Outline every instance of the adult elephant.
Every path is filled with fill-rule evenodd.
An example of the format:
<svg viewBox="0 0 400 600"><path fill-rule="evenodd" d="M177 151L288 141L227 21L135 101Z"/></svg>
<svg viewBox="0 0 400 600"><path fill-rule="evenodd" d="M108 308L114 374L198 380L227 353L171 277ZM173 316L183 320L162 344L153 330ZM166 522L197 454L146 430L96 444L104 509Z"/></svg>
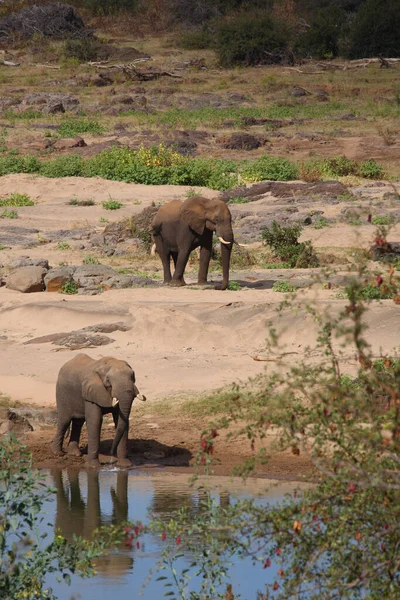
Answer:
<svg viewBox="0 0 400 600"><path fill-rule="evenodd" d="M82 352L69 361L60 369L56 387L56 399L58 415L58 428L52 444L53 453L57 455L63 454L63 440L68 428L72 422L71 433L67 452L72 455L80 456L79 442L82 426L86 420L88 435L88 465L95 467L100 466L98 461L101 427L104 414L112 413L116 430L111 451L112 457L117 450L118 466L130 466L130 462L127 456L127 449L129 425L129 418L133 401L136 396L145 401L145 397L140 395L135 383L135 374L129 364L124 361L110 357L94 360Z"/></svg>
<svg viewBox="0 0 400 600"><path fill-rule="evenodd" d="M200 246L200 265L198 277L198 284L206 284L212 249L212 240L214 231L221 243L221 251L223 274L223 281L215 288L224 290L228 287L230 258L234 240L231 214L226 203L218 199L212 199L196 196L182 202L178 200L171 201L160 208L153 220L151 228L157 252L161 257L164 273L164 282L174 286L185 286L184 271L191 252ZM170 260L172 256L176 268L171 278Z"/></svg>

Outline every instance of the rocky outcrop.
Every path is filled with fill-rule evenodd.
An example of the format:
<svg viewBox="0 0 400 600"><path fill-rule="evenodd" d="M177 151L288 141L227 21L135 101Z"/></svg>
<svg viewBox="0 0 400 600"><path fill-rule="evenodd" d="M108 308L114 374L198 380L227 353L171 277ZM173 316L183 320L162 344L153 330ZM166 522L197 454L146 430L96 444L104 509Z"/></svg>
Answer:
<svg viewBox="0 0 400 600"><path fill-rule="evenodd" d="M73 281L73 275L75 268L66 266L68 267L58 267L50 270L46 275L44 279L45 286L47 292L58 292L62 289L65 284Z"/></svg>
<svg viewBox="0 0 400 600"><path fill-rule="evenodd" d="M44 278L47 271L43 267L37 266L26 266L14 270L7 278L7 287L11 289L25 293L30 293L43 291L45 289Z"/></svg>

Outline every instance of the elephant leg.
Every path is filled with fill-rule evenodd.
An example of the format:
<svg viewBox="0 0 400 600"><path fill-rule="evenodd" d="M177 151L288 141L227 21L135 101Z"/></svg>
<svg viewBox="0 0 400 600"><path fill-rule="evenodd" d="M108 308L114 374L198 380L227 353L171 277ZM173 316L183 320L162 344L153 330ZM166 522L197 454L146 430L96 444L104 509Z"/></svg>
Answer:
<svg viewBox="0 0 400 600"><path fill-rule="evenodd" d="M176 286L182 286L186 285L184 278L184 272L189 258L190 252L190 247L185 247L180 249L178 254L175 271L171 281L169 285Z"/></svg>
<svg viewBox="0 0 400 600"><path fill-rule="evenodd" d="M72 418L72 428L70 437L67 451L69 455L76 456L80 457L82 454L79 447L79 443L81 431L85 420L84 418Z"/></svg>
<svg viewBox="0 0 400 600"><path fill-rule="evenodd" d="M98 467L100 464L98 460L101 428L103 420L101 408L95 404L90 402L85 402L85 413L88 435L88 449L87 464L91 467Z"/></svg>
<svg viewBox="0 0 400 600"><path fill-rule="evenodd" d="M58 424L57 431L53 440L51 447L52 451L54 455L59 456L63 455L64 453L62 448L65 435L69 426L71 422L70 416L66 417L58 416Z"/></svg>
<svg viewBox="0 0 400 600"><path fill-rule="evenodd" d="M178 258L178 252L171 252L171 255L173 259L175 269L176 271L176 267ZM183 283L181 284L185 285L184 279L183 278L183 274L180 279Z"/></svg>
<svg viewBox="0 0 400 600"><path fill-rule="evenodd" d="M123 434L119 443L117 447L117 466L126 467L131 467L131 461L127 458L128 450L127 446L128 442L129 424L127 430ZM119 426L118 425L118 412L114 410L113 416L115 427Z"/></svg>
<svg viewBox="0 0 400 600"><path fill-rule="evenodd" d="M200 252L200 262L198 278L198 284L206 284L210 260L211 260L212 248L212 241L213 231L206 231L203 237L202 244Z"/></svg>
<svg viewBox="0 0 400 600"><path fill-rule="evenodd" d="M169 283L171 280L170 257L170 253L168 249L160 236L157 236L154 238L157 252L161 259L163 267L164 275L164 283Z"/></svg>

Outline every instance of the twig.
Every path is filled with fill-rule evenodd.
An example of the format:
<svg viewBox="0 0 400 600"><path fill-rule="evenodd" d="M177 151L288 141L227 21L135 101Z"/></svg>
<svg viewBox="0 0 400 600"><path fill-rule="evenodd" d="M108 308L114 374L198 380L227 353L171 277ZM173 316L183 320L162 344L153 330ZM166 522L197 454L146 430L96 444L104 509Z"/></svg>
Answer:
<svg viewBox="0 0 400 600"><path fill-rule="evenodd" d="M54 65L44 64L35 63L30 66L32 66L45 68L54 69L58 70L62 68L61 67L57 65Z"/></svg>
<svg viewBox="0 0 400 600"><path fill-rule="evenodd" d="M14 67L20 66L20 63L15 63L10 61L4 60L2 61L0 61L0 65L1 64L5 66L9 66Z"/></svg>

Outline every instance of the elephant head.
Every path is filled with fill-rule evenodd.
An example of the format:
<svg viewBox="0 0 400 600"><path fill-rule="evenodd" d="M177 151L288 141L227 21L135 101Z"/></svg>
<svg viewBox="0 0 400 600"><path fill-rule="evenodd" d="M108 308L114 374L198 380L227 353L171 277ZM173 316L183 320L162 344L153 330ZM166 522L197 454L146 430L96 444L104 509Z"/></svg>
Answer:
<svg viewBox="0 0 400 600"><path fill-rule="evenodd" d="M221 289L226 289L229 281L229 269L230 259L234 238L232 226L232 219L230 211L226 203L218 199L209 199L200 196L193 197L183 202L180 214L181 220L193 230L197 235L202 235L205 229L215 232L221 244L221 252L223 272L223 280Z"/></svg>
<svg viewBox="0 0 400 600"><path fill-rule="evenodd" d="M135 384L135 373L127 362L110 357L106 357L96 361L91 365L82 381L83 396L86 401L93 402L103 408L107 408L118 412L118 418L115 435L112 446L111 454L114 454L123 435L129 428L129 418L132 404L135 397L142 400L146 400L146 398L140 395L139 391Z"/></svg>

